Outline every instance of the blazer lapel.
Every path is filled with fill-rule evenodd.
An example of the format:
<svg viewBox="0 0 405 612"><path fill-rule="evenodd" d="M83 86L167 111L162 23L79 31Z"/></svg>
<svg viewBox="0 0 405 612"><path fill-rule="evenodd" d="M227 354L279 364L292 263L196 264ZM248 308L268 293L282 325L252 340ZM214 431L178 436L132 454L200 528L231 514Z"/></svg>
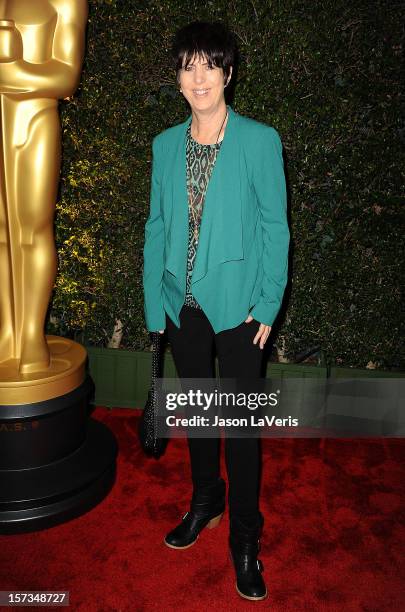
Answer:
<svg viewBox="0 0 405 612"><path fill-rule="evenodd" d="M188 198L186 180L186 132L188 124L191 120L191 115L184 123L180 124L179 129L173 143L173 164L169 165L167 181L164 182L163 190L167 189L170 193L167 202L164 193L163 196L164 203L168 209L165 212L165 223L169 223L169 227L166 234L166 269L177 278L182 279L186 274L186 263L188 243Z"/></svg>
<svg viewBox="0 0 405 612"><path fill-rule="evenodd" d="M238 136L238 115L228 104L228 119L223 140L216 159L207 188L201 221L198 245L192 277L192 284L197 282L206 275L209 269L230 260L243 259L241 190L240 185L240 154ZM166 245L166 269L183 282L186 274L188 238L188 201L186 181L186 134L187 128L192 119L191 115L180 127L175 144L174 164L172 169L171 210L170 229L168 233L169 238Z"/></svg>

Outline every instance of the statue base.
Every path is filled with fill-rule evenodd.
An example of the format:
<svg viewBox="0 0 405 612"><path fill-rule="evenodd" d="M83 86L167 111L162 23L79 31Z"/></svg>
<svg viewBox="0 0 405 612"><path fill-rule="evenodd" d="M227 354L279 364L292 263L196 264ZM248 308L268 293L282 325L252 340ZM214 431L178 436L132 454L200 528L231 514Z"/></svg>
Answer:
<svg viewBox="0 0 405 612"><path fill-rule="evenodd" d="M0 407L5 404L23 404L47 400L67 393L78 387L83 382L85 375L85 366L87 355L85 348L75 341L62 337L51 335L45 335L50 354L50 362L49 367L41 371L30 373L19 373L19 359L13 359L0 362Z"/></svg>
<svg viewBox="0 0 405 612"><path fill-rule="evenodd" d="M39 378L42 382L32 381L31 390L35 401L15 402L20 395L15 385L3 380L0 368L0 534L13 534L36 531L57 525L83 514L98 504L108 493L114 484L116 471L117 442L111 431L102 423L89 417L91 412L90 401L94 394L94 383L84 370L86 354L84 347L67 339L54 337L62 343L54 341L54 345L67 348L64 352L79 355L74 368L71 362L65 370L67 374L65 382L61 372ZM46 395L56 383L56 388L69 390L52 398L36 401L38 396ZM24 383L22 395L28 400L30 385ZM69 388L74 380L80 382L73 389ZM4 403L4 395L13 401ZM25 374L21 376L25 379L34 376ZM2 392L9 389L9 395ZM68 349L67 343L74 345ZM35 389L44 385L44 389Z"/></svg>

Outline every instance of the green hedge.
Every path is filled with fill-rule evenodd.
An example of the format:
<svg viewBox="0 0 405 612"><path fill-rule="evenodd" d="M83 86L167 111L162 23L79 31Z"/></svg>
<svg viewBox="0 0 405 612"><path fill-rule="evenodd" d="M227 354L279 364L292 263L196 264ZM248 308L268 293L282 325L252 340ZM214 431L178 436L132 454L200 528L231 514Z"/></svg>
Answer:
<svg viewBox="0 0 405 612"><path fill-rule="evenodd" d="M399 287L402 281L404 243L399 221L403 180L405 127L400 111L399 77L401 28L397 2L328 0L319 3L234 0L231 12L228 1L209 2L90 0L86 57L80 87L72 100L61 102L64 156L56 220L59 272L49 313L46 331L76 338L85 343L101 347L108 345L117 319L124 325L120 348L140 350L149 346L149 336L144 327L141 278L144 224L148 214L152 137L167 127L185 120L190 110L177 90L169 53L171 37L177 28L194 19L222 19L237 35L241 60L229 101L237 112L273 125L279 131L284 145L292 237L290 279L282 312L275 327L274 341L289 359L308 346L320 346L332 364L382 368L405 367L400 338L401 315Z"/></svg>

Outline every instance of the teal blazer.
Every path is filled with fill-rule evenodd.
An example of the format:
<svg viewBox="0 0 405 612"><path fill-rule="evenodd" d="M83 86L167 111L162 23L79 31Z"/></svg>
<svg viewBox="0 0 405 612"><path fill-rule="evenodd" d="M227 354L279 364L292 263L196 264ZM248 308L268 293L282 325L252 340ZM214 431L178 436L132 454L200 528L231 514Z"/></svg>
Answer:
<svg viewBox="0 0 405 612"><path fill-rule="evenodd" d="M224 136L207 188L200 227L199 241L191 281L191 290L210 322L215 333L238 326L251 314L254 319L271 326L280 308L287 280L288 264L289 232L286 213L286 189L280 136L273 127L239 114L227 105L229 115ZM145 322L148 331L164 330L166 326L165 312L179 328L179 314L185 299L188 238L188 201L186 181L186 130L192 118L191 114L185 122L166 129L154 138L152 144L152 172L149 216L145 225L145 233L143 278Z"/></svg>

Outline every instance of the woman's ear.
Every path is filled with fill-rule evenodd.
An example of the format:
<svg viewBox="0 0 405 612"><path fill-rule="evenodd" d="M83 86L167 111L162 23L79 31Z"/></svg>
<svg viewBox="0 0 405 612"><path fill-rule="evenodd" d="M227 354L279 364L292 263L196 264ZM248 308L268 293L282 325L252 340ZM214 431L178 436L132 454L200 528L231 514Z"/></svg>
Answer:
<svg viewBox="0 0 405 612"><path fill-rule="evenodd" d="M232 68L234 67L230 66L230 69L228 77L225 77L224 82L225 82L224 87L226 87L229 83L231 79L232 73Z"/></svg>

